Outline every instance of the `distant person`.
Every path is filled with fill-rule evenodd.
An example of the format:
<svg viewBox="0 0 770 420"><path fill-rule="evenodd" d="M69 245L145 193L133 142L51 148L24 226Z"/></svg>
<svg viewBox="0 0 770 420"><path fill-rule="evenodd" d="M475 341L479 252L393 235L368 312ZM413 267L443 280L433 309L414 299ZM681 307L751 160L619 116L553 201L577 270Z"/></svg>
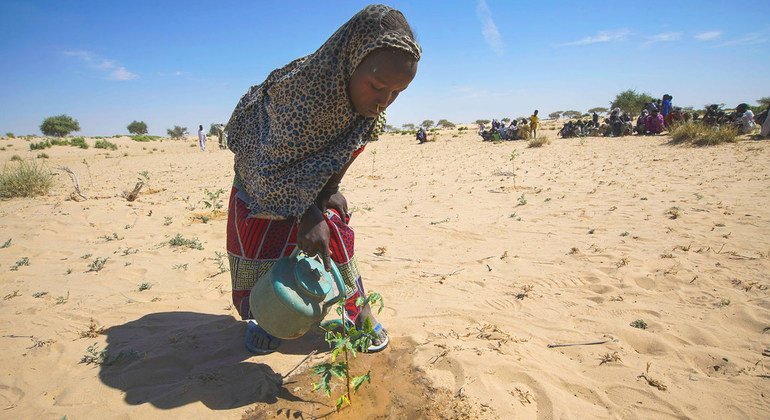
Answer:
<svg viewBox="0 0 770 420"><path fill-rule="evenodd" d="M422 127L420 127L417 132L416 134L416 138L420 144L421 144L427 141L427 135L426 130Z"/></svg>
<svg viewBox="0 0 770 420"><path fill-rule="evenodd" d="M636 126L635 128L638 135L642 135L646 134L645 125L646 119L649 115L648 109L644 109L638 118L636 122Z"/></svg>
<svg viewBox="0 0 770 420"><path fill-rule="evenodd" d="M762 137L766 137L770 136L770 109L767 110L763 112L767 114L761 127L761 131L760 134Z"/></svg>
<svg viewBox="0 0 770 420"><path fill-rule="evenodd" d="M645 122L645 130L647 134L656 135L662 133L665 127L665 125L663 117L658 110L659 109L654 109L651 114L646 117Z"/></svg>
<svg viewBox="0 0 770 420"><path fill-rule="evenodd" d="M597 128L599 127L599 115L594 111L592 115L592 125Z"/></svg>
<svg viewBox="0 0 770 420"><path fill-rule="evenodd" d="M753 111L749 108L748 104L743 103L736 107L736 111L737 117L736 124L742 134L746 134L749 133L755 129L756 125L754 121L754 116Z"/></svg>
<svg viewBox="0 0 770 420"><path fill-rule="evenodd" d="M198 137L199 141L199 146L201 151L205 151L206 145L206 140L207 138L202 125L199 125Z"/></svg>
<svg viewBox="0 0 770 420"><path fill-rule="evenodd" d="M671 115L673 110L672 103L673 97L668 94L664 94L662 101L661 110L660 112L664 119L665 126L670 128L671 122Z"/></svg>
<svg viewBox="0 0 770 420"><path fill-rule="evenodd" d="M535 110L533 114L530 118L530 132L531 138L536 138L537 134L537 131L539 124L538 110Z"/></svg>

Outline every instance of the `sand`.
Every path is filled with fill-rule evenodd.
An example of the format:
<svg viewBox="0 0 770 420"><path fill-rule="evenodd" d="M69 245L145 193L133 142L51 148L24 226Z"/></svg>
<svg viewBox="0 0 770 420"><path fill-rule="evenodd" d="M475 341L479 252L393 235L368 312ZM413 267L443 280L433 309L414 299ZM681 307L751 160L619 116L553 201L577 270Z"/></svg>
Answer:
<svg viewBox="0 0 770 420"><path fill-rule="evenodd" d="M553 141L542 148L527 148L526 142L485 143L472 131L441 130L436 141L418 146L412 136L388 135L370 145L348 172L342 188L354 213L351 223L357 234L357 255L367 289L381 292L387 305L381 317L395 341L385 353L359 356L359 368L373 367L373 385L362 388L357 407L339 416L523 418L765 418L770 410L770 389L763 350L770 347L770 143L756 140L705 148L668 145L666 137L557 139L553 130L545 132ZM221 273L217 259L225 250L225 220L204 207L205 191L228 190L232 177L232 155L210 142L207 152L199 152L193 139L143 143L116 137L117 151L56 146L46 150L48 167L69 166L79 177L88 201L71 201L72 183L65 173L55 170L57 183L48 196L0 201L0 245L11 239L11 245L0 250L0 347L0 418L215 418L317 416L328 412L332 401L312 391L306 367L329 357L318 333L285 345L284 352L255 358L242 348L243 325L230 302L229 273ZM30 151L25 139L2 139L0 161L7 163L13 154L32 160L41 151ZM133 203L120 195L134 185L143 170L151 180ZM170 247L168 241L178 234L201 242L202 250ZM106 349L109 364L80 363ZM549 348L547 344L593 342L604 344ZM30 264L10 270L24 256ZM630 326L643 319L646 330ZM306 354L320 350L303 364Z"/></svg>

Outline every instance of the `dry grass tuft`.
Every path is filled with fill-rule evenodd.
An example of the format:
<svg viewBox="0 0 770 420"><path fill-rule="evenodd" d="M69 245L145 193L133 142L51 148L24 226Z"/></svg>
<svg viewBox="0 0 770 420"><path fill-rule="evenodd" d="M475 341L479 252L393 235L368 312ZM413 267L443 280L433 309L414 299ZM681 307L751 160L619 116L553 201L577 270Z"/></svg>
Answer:
<svg viewBox="0 0 770 420"><path fill-rule="evenodd" d="M47 194L54 183L52 175L45 165L32 161L22 161L17 165L9 165L5 166L0 174L0 198L27 197L32 197Z"/></svg>
<svg viewBox="0 0 770 420"><path fill-rule="evenodd" d="M704 125L693 121L684 123L678 125L671 130L672 142L676 144L683 143L689 143L696 146L711 146L726 143L734 143L738 141L738 131L734 126L726 125L719 127L713 127Z"/></svg>

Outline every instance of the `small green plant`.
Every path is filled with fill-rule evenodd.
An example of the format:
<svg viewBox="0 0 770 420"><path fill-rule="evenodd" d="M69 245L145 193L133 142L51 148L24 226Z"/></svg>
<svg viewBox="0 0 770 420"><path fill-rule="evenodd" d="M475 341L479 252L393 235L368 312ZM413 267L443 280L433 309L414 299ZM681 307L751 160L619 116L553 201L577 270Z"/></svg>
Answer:
<svg viewBox="0 0 770 420"><path fill-rule="evenodd" d="M141 291L149 290L152 286L152 284L150 283L144 282L139 285L138 290L138 291L142 292Z"/></svg>
<svg viewBox="0 0 770 420"><path fill-rule="evenodd" d="M44 150L44 149L52 147L52 143L48 140L46 140L41 142L35 143L34 142L29 144L29 148L31 151L38 150Z"/></svg>
<svg viewBox="0 0 770 420"><path fill-rule="evenodd" d="M524 193L522 193L520 197L518 199L518 205L521 206L528 204Z"/></svg>
<svg viewBox="0 0 770 420"><path fill-rule="evenodd" d="M73 146L78 147L82 149L88 149L89 147L88 143L87 143L83 137L76 137L69 140L70 145Z"/></svg>
<svg viewBox="0 0 770 420"><path fill-rule="evenodd" d="M93 148L102 149L117 150L118 146L114 143L110 142L106 140L97 140Z"/></svg>
<svg viewBox="0 0 770 420"><path fill-rule="evenodd" d="M161 138L159 136L143 135L133 135L135 136L131 136L132 140L139 142L144 142L155 141Z"/></svg>
<svg viewBox="0 0 770 420"><path fill-rule="evenodd" d="M15 154L10 159L10 161L21 161L23 160L20 156Z"/></svg>
<svg viewBox="0 0 770 420"><path fill-rule="evenodd" d="M647 329L647 324L644 320L640 319L638 319L630 323L630 326L640 329Z"/></svg>
<svg viewBox="0 0 770 420"><path fill-rule="evenodd" d="M219 210L223 208L223 199L220 197L226 192L222 189L219 189L213 192L205 188L204 192L207 198L203 201L205 208L209 209L210 208L214 210Z"/></svg>
<svg viewBox="0 0 770 420"><path fill-rule="evenodd" d="M181 234L177 234L175 237L168 241L168 244L173 247L183 247L200 250L203 250L203 246L197 238L187 239L181 236Z"/></svg>
<svg viewBox="0 0 770 420"><path fill-rule="evenodd" d="M1 245L0 244L0 249L9 248L12 242L12 238L11 238L9 239Z"/></svg>
<svg viewBox="0 0 770 420"><path fill-rule="evenodd" d="M338 412L343 406L352 404L351 386L355 393L364 382L371 382L371 370L362 375L350 376L350 359L356 357L357 352L365 352L377 336L368 317L360 329L346 323L344 313L344 300L338 304L337 312L340 317L339 323L340 327L335 330L326 330L325 341L331 346L331 361L318 364L312 367L314 374L320 376L320 382L313 384L313 390L319 390L331 397L330 381L335 377L345 381L345 392L336 399L336 408ZM360 308L369 305L379 304L378 313L383 309L383 298L377 293L370 293L366 298L362 297L357 298L355 304ZM337 361L342 356L343 361Z"/></svg>
<svg viewBox="0 0 770 420"><path fill-rule="evenodd" d="M58 296L56 299L55 304L58 305L64 304L68 301L70 294L70 293L68 290L66 296Z"/></svg>
<svg viewBox="0 0 770 420"><path fill-rule="evenodd" d="M14 133L10 132L7 132L6 135L6 137L10 139L15 138L15 137Z"/></svg>
<svg viewBox="0 0 770 420"><path fill-rule="evenodd" d="M99 238L102 239L103 239L108 242L113 241L125 239L123 237L119 237L116 232L111 235L104 235Z"/></svg>
<svg viewBox="0 0 770 420"><path fill-rule="evenodd" d="M109 258L98 257L89 265L89 269L85 272L97 272L101 271L104 267L108 259Z"/></svg>
<svg viewBox="0 0 770 420"><path fill-rule="evenodd" d="M173 223L172 218L173 220L173 218L169 216L165 216L163 225L166 226L167 226Z"/></svg>
<svg viewBox="0 0 770 420"><path fill-rule="evenodd" d="M694 193L694 197L695 196L697 200L701 200L704 196L700 193L696 193L698 192Z"/></svg>
<svg viewBox="0 0 770 420"><path fill-rule="evenodd" d="M729 125L724 125L716 127L705 125L698 122L691 121L676 125L671 131L672 143L690 143L697 146L711 146L726 143L733 143L738 141L738 131L736 127Z"/></svg>
<svg viewBox="0 0 770 420"><path fill-rule="evenodd" d="M724 307L729 306L731 302L730 299L724 298L720 298L719 302L717 302L717 307Z"/></svg>
<svg viewBox="0 0 770 420"><path fill-rule="evenodd" d="M511 171L514 187L515 190L516 188L516 183L515 164L515 160L518 155L517 149L513 149L509 157L509 159L511 162L512 167L512 171Z"/></svg>
<svg viewBox="0 0 770 420"><path fill-rule="evenodd" d="M12 271L18 271L20 267L24 266L28 266L30 265L30 261L28 257L23 257L18 260L15 263L10 269Z"/></svg>
<svg viewBox="0 0 770 420"><path fill-rule="evenodd" d="M620 234L621 237L625 237L629 236L629 232L625 231Z"/></svg>
<svg viewBox="0 0 770 420"><path fill-rule="evenodd" d="M105 366L109 366L141 359L142 355L137 351L132 349L124 351L120 351L117 355L113 356L105 349L100 351L96 342L86 349L86 354L81 359L80 363L87 364L92 364Z"/></svg>
<svg viewBox="0 0 770 420"><path fill-rule="evenodd" d="M676 219L680 217L681 215L681 210L677 207L676 206L668 208L664 214L668 216L670 220L671 219Z"/></svg>
<svg viewBox="0 0 770 420"><path fill-rule="evenodd" d="M37 158L42 159L48 159L49 157L49 155L45 153L38 153L37 156Z"/></svg>
<svg viewBox="0 0 770 420"><path fill-rule="evenodd" d="M174 269L186 271L188 270L188 263L184 263L186 264L177 264L173 266L173 270Z"/></svg>
<svg viewBox="0 0 770 420"><path fill-rule="evenodd" d="M81 259L88 259L93 255L89 253L87 254L85 254L81 256Z"/></svg>
<svg viewBox="0 0 770 420"><path fill-rule="evenodd" d="M218 272L214 275L216 275L230 271L225 262L225 260L226 255L227 254L216 251L215 253L215 257L214 259L217 265Z"/></svg>

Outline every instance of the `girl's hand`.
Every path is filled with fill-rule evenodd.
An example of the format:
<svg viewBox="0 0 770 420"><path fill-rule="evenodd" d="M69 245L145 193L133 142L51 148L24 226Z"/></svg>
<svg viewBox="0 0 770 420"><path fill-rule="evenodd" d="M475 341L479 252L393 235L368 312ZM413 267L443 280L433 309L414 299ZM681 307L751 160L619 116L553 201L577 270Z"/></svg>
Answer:
<svg viewBox="0 0 770 420"><path fill-rule="evenodd" d="M329 246L330 231L325 218L321 210L315 205L311 205L301 218L297 234L297 246L309 256L321 255L326 271L331 271L331 262Z"/></svg>
<svg viewBox="0 0 770 420"><path fill-rule="evenodd" d="M347 201L341 192L337 192L331 196L328 200L326 204L326 209L331 209L336 210L341 220L345 223L347 219L348 209Z"/></svg>

